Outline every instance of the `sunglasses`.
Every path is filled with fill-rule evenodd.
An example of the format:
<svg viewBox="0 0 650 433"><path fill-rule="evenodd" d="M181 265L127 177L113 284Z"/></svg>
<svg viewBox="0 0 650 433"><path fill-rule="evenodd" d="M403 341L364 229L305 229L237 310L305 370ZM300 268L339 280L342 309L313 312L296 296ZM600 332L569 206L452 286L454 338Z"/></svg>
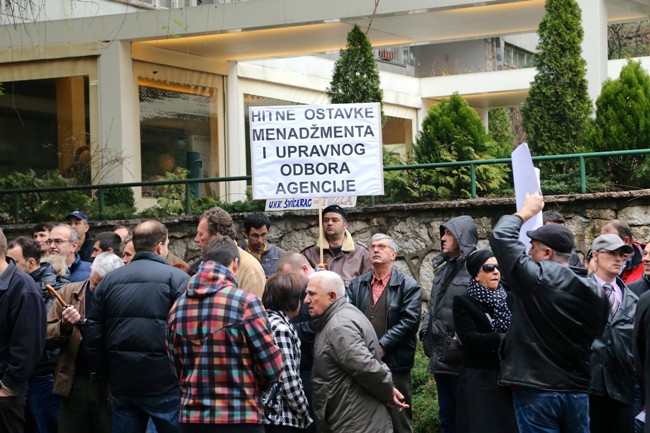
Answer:
<svg viewBox="0 0 650 433"><path fill-rule="evenodd" d="M487 273L491 273L495 271L495 270L499 271L500 269L498 265L496 264L484 264L481 269L485 272Z"/></svg>

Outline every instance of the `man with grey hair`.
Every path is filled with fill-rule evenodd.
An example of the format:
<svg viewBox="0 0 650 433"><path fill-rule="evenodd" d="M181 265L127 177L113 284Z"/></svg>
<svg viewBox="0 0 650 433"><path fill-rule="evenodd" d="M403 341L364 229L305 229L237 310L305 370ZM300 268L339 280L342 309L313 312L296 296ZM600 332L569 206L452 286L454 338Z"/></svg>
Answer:
<svg viewBox="0 0 650 433"><path fill-rule="evenodd" d="M49 237L45 244L50 246L49 253L59 255L65 258L66 265L70 273L69 280L73 282L83 281L89 278L90 274L90 263L82 260L78 252L79 246L79 237L75 228L67 224L59 224L52 229L49 233Z"/></svg>
<svg viewBox="0 0 650 433"><path fill-rule="evenodd" d="M378 233L371 237L371 242L368 248L373 269L352 280L347 290L348 298L370 321L379 339L381 357L391 370L394 385L402 393L407 404L411 405L411 370L414 364L414 360L421 309L421 288L413 278L396 269L393 265L397 256L398 246L389 235ZM396 433L413 433L412 411L389 407L393 428Z"/></svg>
<svg viewBox="0 0 650 433"><path fill-rule="evenodd" d="M314 348L313 385L312 401L319 432L351 432L360 433L393 432L392 423L386 405L394 405L401 408L407 408L402 395L393 385L391 373L387 365L381 361L380 346L372 325L365 315L346 300L344 282L339 275L331 271L320 271L309 276L305 300L313 325L317 332Z"/></svg>
<svg viewBox="0 0 650 433"><path fill-rule="evenodd" d="M111 429L112 414L108 403L109 397L107 380L86 360L82 331L85 323L86 302L92 295L96 287L109 272L124 265L122 259L114 253L105 252L96 256L91 266L90 279L65 285L59 292L67 304L65 307L56 302L48 312L47 341L48 347L57 347L61 349L58 362L54 384L54 393L60 397L61 401L59 421L59 429L60 433L73 432L86 432L109 433Z"/></svg>

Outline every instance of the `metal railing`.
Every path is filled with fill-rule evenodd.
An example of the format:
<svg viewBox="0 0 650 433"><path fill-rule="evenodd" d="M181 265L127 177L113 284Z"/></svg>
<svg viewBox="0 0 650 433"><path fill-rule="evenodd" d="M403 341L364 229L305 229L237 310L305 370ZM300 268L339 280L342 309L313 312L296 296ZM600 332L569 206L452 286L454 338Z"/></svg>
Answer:
<svg viewBox="0 0 650 433"><path fill-rule="evenodd" d="M243 181L251 181L251 176L237 176L170 180L113 184L103 184L39 188L26 188L7 190L0 190L0 195L13 195L13 213L15 224L20 221L20 195L27 193L40 193L70 191L82 191L97 190L98 209L101 216L104 212L105 206L104 194L109 189L118 188L149 187L177 185L185 185L185 214L191 214L192 199L191 187L197 184ZM548 161L579 160L580 185L581 193L587 193L586 159L645 154L650 154L650 148L621 151L593 152L587 153L540 156L532 157L533 161ZM476 167L481 165L510 164L511 158L485 160L446 162L423 164L384 166L384 171L404 171L422 169L435 169L440 168L469 166L471 181L471 198L477 198L476 186L477 182L476 175ZM371 204L375 204L374 197L371 197Z"/></svg>

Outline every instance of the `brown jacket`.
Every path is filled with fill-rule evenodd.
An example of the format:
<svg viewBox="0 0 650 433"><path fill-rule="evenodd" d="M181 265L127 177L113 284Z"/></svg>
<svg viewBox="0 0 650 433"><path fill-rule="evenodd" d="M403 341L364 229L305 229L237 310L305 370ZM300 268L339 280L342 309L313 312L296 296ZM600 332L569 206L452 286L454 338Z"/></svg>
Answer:
<svg viewBox="0 0 650 433"><path fill-rule="evenodd" d="M78 327L74 326L71 334L61 333L60 325L63 308L57 301L52 306L48 313L47 320L47 332L46 347L51 348L59 348L61 349L55 373L54 388L54 394L64 397L68 396L71 390L74 378L77 354L82 336ZM69 284L60 289L59 293L67 303L77 308L83 318L85 315L85 292L90 280L86 280Z"/></svg>
<svg viewBox="0 0 650 433"><path fill-rule="evenodd" d="M365 273L373 270L369 252L366 246L358 242L354 242L350 233L346 230L344 239L341 251L335 257L329 248L329 244L325 238L323 238L323 260L328 265L328 269L338 274L343 280L347 288L353 279ZM320 263L320 250L318 242L317 244L307 248L301 252L307 259L313 268Z"/></svg>

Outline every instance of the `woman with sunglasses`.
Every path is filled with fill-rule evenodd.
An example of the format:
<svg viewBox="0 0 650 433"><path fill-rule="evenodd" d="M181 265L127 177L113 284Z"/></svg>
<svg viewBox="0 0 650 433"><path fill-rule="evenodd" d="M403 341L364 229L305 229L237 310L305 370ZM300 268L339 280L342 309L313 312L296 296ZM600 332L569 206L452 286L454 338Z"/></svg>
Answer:
<svg viewBox="0 0 650 433"><path fill-rule="evenodd" d="M500 361L498 352L500 344L510 324L511 316L509 305L509 298L500 281L501 274L496 259L490 250L478 250L467 256L466 265L470 275L467 294L454 298L453 307L454 325L463 350L463 366L460 377L458 393L458 431L464 433L510 433L518 431L515 419L510 388L498 386L498 377Z"/></svg>

